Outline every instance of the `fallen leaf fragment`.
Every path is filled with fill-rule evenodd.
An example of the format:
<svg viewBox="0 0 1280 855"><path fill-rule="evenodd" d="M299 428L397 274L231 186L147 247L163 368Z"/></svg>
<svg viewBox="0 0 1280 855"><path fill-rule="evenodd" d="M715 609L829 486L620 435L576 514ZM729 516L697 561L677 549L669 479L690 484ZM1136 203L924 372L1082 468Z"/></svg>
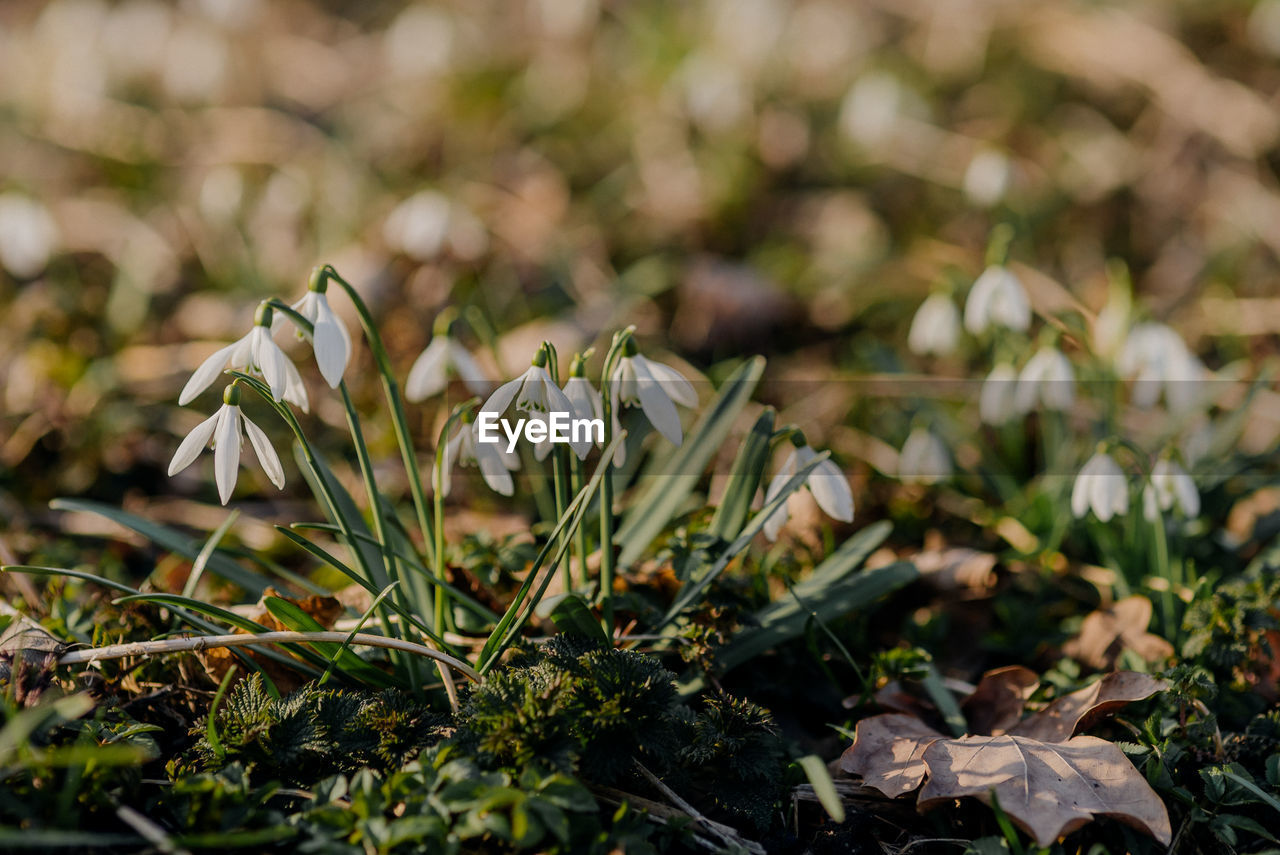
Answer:
<svg viewBox="0 0 1280 855"><path fill-rule="evenodd" d="M1149 599L1139 594L1117 601L1111 608L1095 610L1084 619L1079 634L1064 645L1064 653L1097 670L1113 668L1123 650L1131 650L1148 662L1163 660L1173 655L1172 645L1164 639L1147 631L1152 615L1152 605Z"/></svg>
<svg viewBox="0 0 1280 855"><path fill-rule="evenodd" d="M1044 846L1090 822L1096 815L1107 815L1130 824L1168 845L1171 838L1170 822L1163 802L1116 745L1095 737L1081 736L1057 743L1047 743L1019 736L1006 735L993 737L969 736L958 739L938 739L928 744L921 755L929 776L917 804L922 809L939 802L970 795L990 805L993 792L1008 816Z"/></svg>
<svg viewBox="0 0 1280 855"><path fill-rule="evenodd" d="M972 733L1000 736L1019 723L1026 703L1039 685L1039 678L1031 670L1021 666L1011 666L986 672L973 692L961 705Z"/></svg>
<svg viewBox="0 0 1280 855"><path fill-rule="evenodd" d="M864 719L857 724L854 743L840 758L840 769L847 773L860 776L865 786L873 788L891 798L916 790L923 781L927 771L923 758L924 751L933 742L941 739L942 735L913 716L901 714L886 714Z"/></svg>
<svg viewBox="0 0 1280 855"><path fill-rule="evenodd" d="M1167 687L1165 682L1145 674L1125 671L1112 673L1084 688L1053 701L1049 706L1010 729L1010 734L1046 742L1064 742L1080 729L1087 727L1109 713L1129 703L1145 699Z"/></svg>

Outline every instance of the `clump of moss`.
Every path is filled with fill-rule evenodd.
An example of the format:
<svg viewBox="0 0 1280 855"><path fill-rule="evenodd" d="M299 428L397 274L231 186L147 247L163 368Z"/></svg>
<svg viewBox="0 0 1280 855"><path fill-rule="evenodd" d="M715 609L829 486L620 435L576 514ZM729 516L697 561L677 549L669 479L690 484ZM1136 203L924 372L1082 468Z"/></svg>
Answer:
<svg viewBox="0 0 1280 855"><path fill-rule="evenodd" d="M636 766L641 764L672 784L683 796L710 813L753 821L759 827L770 825L785 788L783 746L767 711L747 701L726 696L709 698L697 712L680 700L672 674L655 658L632 651L607 648L567 636L559 636L538 651L517 653L507 668L491 675L470 693L461 712L456 740L464 749L474 751L489 768L517 769L536 760L600 784L647 788Z"/></svg>
<svg viewBox="0 0 1280 855"><path fill-rule="evenodd" d="M235 762L290 783L308 784L329 775L369 768L383 772L400 768L424 747L438 741L449 720L406 693L388 690L379 693L351 690L323 689L311 684L281 699L270 697L258 673L238 683L215 715L216 746L207 739L207 716L192 729L199 737L191 753L196 767L211 770Z"/></svg>

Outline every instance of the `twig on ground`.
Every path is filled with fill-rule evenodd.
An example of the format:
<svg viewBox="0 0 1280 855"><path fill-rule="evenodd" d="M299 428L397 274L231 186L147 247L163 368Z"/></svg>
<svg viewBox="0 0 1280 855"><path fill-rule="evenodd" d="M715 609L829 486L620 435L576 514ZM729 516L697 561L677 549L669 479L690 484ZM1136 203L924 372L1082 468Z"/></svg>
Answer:
<svg viewBox="0 0 1280 855"><path fill-rule="evenodd" d="M126 643L72 651L59 658L59 664L89 663L97 661L135 656L153 656L176 652L201 651L210 649L268 644L305 643L319 642L344 643L400 650L424 656L455 669L475 682L481 682L481 676L466 663L440 651L407 640L361 633L351 636L346 632L330 631L303 632L282 631L252 634L244 633L216 636L188 637L155 641Z"/></svg>
<svg viewBox="0 0 1280 855"><path fill-rule="evenodd" d="M710 820L680 796L637 760L635 765L644 777L675 805L698 823L721 839L726 845L743 848L750 852L765 855L765 849L758 843L744 838L732 827Z"/></svg>

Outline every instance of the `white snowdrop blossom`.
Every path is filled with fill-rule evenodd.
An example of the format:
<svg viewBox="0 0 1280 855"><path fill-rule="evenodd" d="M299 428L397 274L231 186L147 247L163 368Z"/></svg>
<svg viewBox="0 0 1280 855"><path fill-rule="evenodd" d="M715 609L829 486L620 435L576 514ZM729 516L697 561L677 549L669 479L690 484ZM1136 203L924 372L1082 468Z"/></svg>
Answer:
<svg viewBox="0 0 1280 855"><path fill-rule="evenodd" d="M697 396L691 384L675 370L666 365L649 360L637 352L634 342L628 339L624 355L619 361L610 379L610 392L616 431L619 405L639 406L647 419L658 432L674 445L680 445L682 441L682 427L675 404L691 408L697 406Z"/></svg>
<svg viewBox="0 0 1280 855"><path fill-rule="evenodd" d="M820 508L829 516L842 522L852 522L854 513L854 503L850 487L843 473L833 461L828 459L819 463L806 477L802 487L809 490ZM797 433L792 436L793 447L768 485L765 495L766 505L776 498L790 479L816 456L816 452L808 446L802 434ZM779 506L764 522L763 530L768 540L775 540L789 517L788 501L783 501Z"/></svg>
<svg viewBox="0 0 1280 855"><path fill-rule="evenodd" d="M573 419L603 419L602 395L594 388L586 377L573 373L581 370L581 363L575 360L571 375L564 388L565 395L572 404ZM575 443L571 441L570 446L580 459L585 459L589 453L593 443L588 434Z"/></svg>
<svg viewBox="0 0 1280 855"><path fill-rule="evenodd" d="M1161 459L1154 465L1149 481L1144 490L1144 516L1148 521L1155 522L1163 512L1170 512L1176 508L1189 519L1198 518L1200 511L1200 495L1193 478L1176 462L1166 459Z"/></svg>
<svg viewBox="0 0 1280 855"><path fill-rule="evenodd" d="M442 496L447 496L451 489L451 471L454 465L477 466L486 484L494 491L506 497L514 494L514 482L510 472L520 469L519 456L513 453L508 454L499 443L488 443L478 442L474 423L466 420L461 420L451 438L447 441L440 475Z"/></svg>
<svg viewBox="0 0 1280 855"><path fill-rule="evenodd" d="M994 367L982 384L979 396L979 410L980 418L983 423L998 426L1006 423L1020 414L1016 404L1018 384L1018 373L1011 363L1001 362Z"/></svg>
<svg viewBox="0 0 1280 855"><path fill-rule="evenodd" d="M935 354L940 356L952 353L958 345L961 328L960 312L949 295L939 292L931 295L923 302L913 318L908 337L908 346L911 351L919 355Z"/></svg>
<svg viewBox="0 0 1280 855"><path fill-rule="evenodd" d="M545 415L552 412L572 413L572 404L546 369L546 353L541 348L535 356L530 367L521 376L502 385L491 395L481 408L481 412L491 412L501 416L514 402L517 410Z"/></svg>
<svg viewBox="0 0 1280 855"><path fill-rule="evenodd" d="M305 412L310 411L307 393L297 369L271 337L273 313L269 306L263 305L259 307L252 330L239 340L216 351L198 367L180 393L179 404L184 405L193 400L213 383L225 369L236 369L258 374L265 380L275 400L292 403Z"/></svg>
<svg viewBox="0 0 1280 855"><path fill-rule="evenodd" d="M48 210L37 201L15 193L0 194L0 265L17 278L32 278L43 270L57 247L59 236L57 225Z"/></svg>
<svg viewBox="0 0 1280 855"><path fill-rule="evenodd" d="M1025 365L1018 378L1014 404L1016 411L1022 414L1032 411L1038 404L1049 410L1065 411L1070 409L1075 399L1075 377L1070 361L1056 348L1046 346L1038 350Z"/></svg>
<svg viewBox="0 0 1280 855"><path fill-rule="evenodd" d="M950 477L953 471L953 467L950 455L942 440L925 427L917 427L910 433L899 454L898 469L898 477L903 482L929 485L941 482Z"/></svg>
<svg viewBox="0 0 1280 855"><path fill-rule="evenodd" d="M966 301L964 313L964 326L971 334L980 335L992 326L1001 326L1018 331L1025 331L1029 328L1031 319L1029 299L1019 278L1004 266L992 265L980 275L971 288Z"/></svg>
<svg viewBox="0 0 1280 855"><path fill-rule="evenodd" d="M331 388L336 388L341 381L352 355L352 341L346 326L333 311L328 302L325 290L327 283L322 277L313 277L313 281L306 294L291 307L313 324L312 347L322 376ZM282 314L277 320L287 317Z"/></svg>
<svg viewBox="0 0 1280 855"><path fill-rule="evenodd" d="M1117 463L1103 451L1098 451L1084 465L1077 476L1071 495L1071 509L1074 517L1083 518L1092 510L1099 520L1106 522L1117 516L1123 516L1129 510L1129 490L1128 479Z"/></svg>
<svg viewBox="0 0 1280 855"><path fill-rule="evenodd" d="M215 470L215 481L223 506L229 501L237 481L243 434L247 434L260 463L271 482L279 489L284 489L285 479L280 460L265 433L242 413L239 406L240 392L234 383L224 391L224 404L215 414L198 425L180 444L168 468L168 475L172 476L188 467L206 447L211 445L214 450Z"/></svg>
<svg viewBox="0 0 1280 855"><path fill-rule="evenodd" d="M1191 351L1176 332L1166 325L1155 322L1144 322L1134 327L1129 333L1117 359L1117 369L1122 377L1134 379L1133 402L1140 407L1152 407L1163 395L1170 410L1179 413L1190 411L1200 402L1203 390L1201 384L1208 374L1207 369Z"/></svg>
<svg viewBox="0 0 1280 855"><path fill-rule="evenodd" d="M405 387L406 397L411 401L421 401L439 394L447 387L450 370L457 375L472 394L479 396L488 394L492 386L484 370L468 350L451 336L447 328L434 335L431 342L415 361L409 372Z"/></svg>

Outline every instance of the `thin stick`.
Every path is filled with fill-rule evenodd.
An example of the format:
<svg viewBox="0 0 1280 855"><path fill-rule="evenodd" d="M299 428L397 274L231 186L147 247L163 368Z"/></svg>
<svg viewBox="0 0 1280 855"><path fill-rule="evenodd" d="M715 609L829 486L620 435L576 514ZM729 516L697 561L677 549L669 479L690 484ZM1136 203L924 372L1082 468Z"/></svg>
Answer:
<svg viewBox="0 0 1280 855"><path fill-rule="evenodd" d="M170 653L264 644L331 642L378 647L414 653L430 658L453 668L475 682L481 682L481 676L467 664L447 654L407 640L361 633L352 636L347 633L334 631L298 632L294 630L253 634L245 633L217 636L190 637L155 641L126 643L72 651L59 658L59 664L89 663L97 661L135 656L152 656Z"/></svg>
<svg viewBox="0 0 1280 855"><path fill-rule="evenodd" d="M728 846L745 848L748 852L764 854L765 850L760 844L744 838L732 827L710 820L680 796L653 773L637 760L635 765L644 777L678 808L720 839Z"/></svg>

